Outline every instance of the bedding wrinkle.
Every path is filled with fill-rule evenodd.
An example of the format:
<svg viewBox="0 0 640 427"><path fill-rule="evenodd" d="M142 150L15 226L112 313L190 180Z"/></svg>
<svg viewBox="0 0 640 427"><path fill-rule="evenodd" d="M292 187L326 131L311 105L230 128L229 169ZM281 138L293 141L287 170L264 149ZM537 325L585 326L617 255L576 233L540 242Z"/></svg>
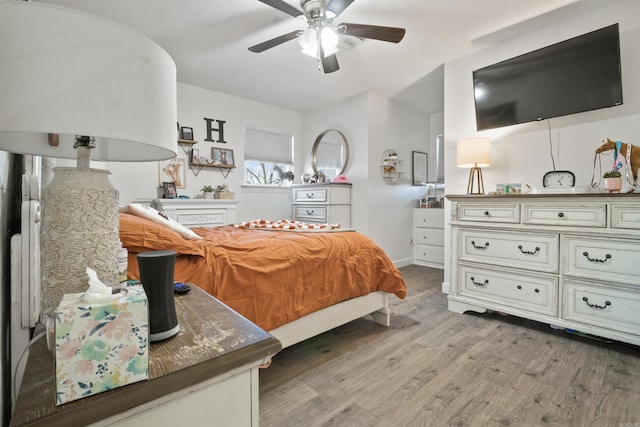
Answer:
<svg viewBox="0 0 640 427"><path fill-rule="evenodd" d="M124 218L125 214L121 214L121 237L129 252L129 273L132 278L139 278L135 254L146 251L171 249L178 252L175 269L175 280L193 283L223 302L265 330L270 330L331 305L358 296L381 290L405 298L406 288L399 272L384 252L369 238L357 232L327 233L318 232L308 233L235 228L231 226L208 228L201 227L192 229L203 240L187 240L171 230L158 230L160 226L147 220Z"/></svg>

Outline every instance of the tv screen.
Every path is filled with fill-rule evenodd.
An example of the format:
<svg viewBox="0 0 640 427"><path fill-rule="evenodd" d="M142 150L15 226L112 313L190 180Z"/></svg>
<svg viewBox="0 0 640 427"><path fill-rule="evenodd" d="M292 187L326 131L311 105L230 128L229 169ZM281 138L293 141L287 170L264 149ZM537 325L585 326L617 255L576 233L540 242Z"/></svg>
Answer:
<svg viewBox="0 0 640 427"><path fill-rule="evenodd" d="M593 110L622 104L621 67L618 23L610 26L473 71L477 130L484 130Z"/></svg>

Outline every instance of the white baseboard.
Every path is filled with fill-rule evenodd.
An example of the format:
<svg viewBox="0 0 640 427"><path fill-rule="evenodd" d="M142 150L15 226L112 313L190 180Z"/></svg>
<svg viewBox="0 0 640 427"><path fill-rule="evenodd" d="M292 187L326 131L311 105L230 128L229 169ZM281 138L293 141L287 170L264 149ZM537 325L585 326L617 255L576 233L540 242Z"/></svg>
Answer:
<svg viewBox="0 0 640 427"><path fill-rule="evenodd" d="M442 285L442 292L446 294L450 294L450 286L449 282L443 282Z"/></svg>

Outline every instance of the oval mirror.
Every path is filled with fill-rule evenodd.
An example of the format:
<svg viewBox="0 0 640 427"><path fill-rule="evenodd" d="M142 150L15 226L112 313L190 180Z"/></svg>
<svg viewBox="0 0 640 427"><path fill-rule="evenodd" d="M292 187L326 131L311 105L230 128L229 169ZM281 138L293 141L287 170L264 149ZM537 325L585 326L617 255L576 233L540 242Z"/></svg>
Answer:
<svg viewBox="0 0 640 427"><path fill-rule="evenodd" d="M323 173L327 182L339 175L344 173L347 168L349 159L349 147L347 139L342 132L334 129L329 129L318 135L312 148L311 159L312 167L314 174L318 174Z"/></svg>

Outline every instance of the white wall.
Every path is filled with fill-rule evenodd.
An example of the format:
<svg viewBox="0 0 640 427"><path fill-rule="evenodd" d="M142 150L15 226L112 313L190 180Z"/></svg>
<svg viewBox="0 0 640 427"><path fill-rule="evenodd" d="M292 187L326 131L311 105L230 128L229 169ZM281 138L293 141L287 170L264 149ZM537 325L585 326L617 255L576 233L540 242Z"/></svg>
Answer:
<svg viewBox="0 0 640 427"><path fill-rule="evenodd" d="M424 187L411 186L411 150L429 152L430 138L430 117L406 107L375 92L369 92L350 97L342 101L303 114L302 135L308 154L317 135L327 129L337 129L343 132L349 141L351 154L350 165L345 174L352 185L352 226L375 241L397 265L411 264L412 260L412 246L409 241L412 231L412 209L417 206L417 199L424 194ZM407 173L403 181L395 185L387 185L380 176L381 154L388 148L399 149L405 155ZM304 171L311 171L307 154Z"/></svg>
<svg viewBox="0 0 640 427"><path fill-rule="evenodd" d="M473 70L618 22L620 26L624 105L617 107L572 115L550 120L551 134L556 162L556 169L570 169L576 174L576 185L589 185L591 181L595 149L607 138L640 144L640 66L640 2L633 0L622 0L599 9L569 18L532 32L503 42L445 64L445 177L448 194L465 193L468 170L455 168L455 142L464 137L478 135L492 138L492 166L483 170L486 191L494 189L497 182L518 182L540 188L544 172L553 169L550 156L548 122L530 123L481 132L475 131L475 116L472 81ZM445 227L446 248L445 271L445 282L449 280L450 262L449 252L450 229ZM449 218L449 204L444 218Z"/></svg>
<svg viewBox="0 0 640 427"><path fill-rule="evenodd" d="M238 209L238 221L258 218L273 219L291 218L291 192L289 188L268 190L243 187L244 131L245 125L294 135L296 158L302 150L299 148L302 143L300 131L301 113L183 84L178 82L178 120L181 126L193 127L195 141L199 141L193 146L199 149L201 155L211 156L211 146L233 149L236 167L225 179L219 169L203 168L196 177L188 168L186 175L186 189L179 189L178 194L188 196L192 198L201 196L200 189L208 184L214 187L227 182L239 200ZM126 204L138 198L157 198L158 176L158 163L111 163L106 166L112 172L111 181L120 193L120 204ZM224 121L224 137L226 144L206 142L206 128L205 117ZM179 159L188 157L179 146L177 150ZM217 134L213 133L213 137L217 140Z"/></svg>

